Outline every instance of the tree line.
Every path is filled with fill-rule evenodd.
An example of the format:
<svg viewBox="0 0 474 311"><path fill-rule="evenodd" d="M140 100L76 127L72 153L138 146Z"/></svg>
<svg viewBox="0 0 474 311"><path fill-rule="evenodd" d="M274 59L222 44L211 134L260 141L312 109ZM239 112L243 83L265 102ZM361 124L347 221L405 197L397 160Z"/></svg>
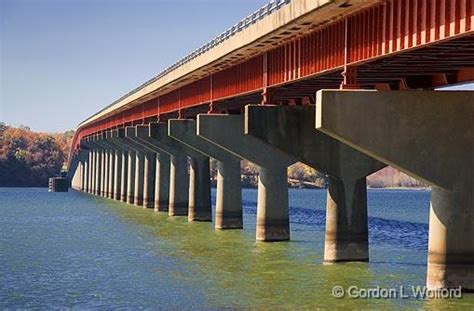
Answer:
<svg viewBox="0 0 474 311"><path fill-rule="evenodd" d="M39 133L31 131L28 126L13 127L0 122L0 187L47 187L49 177L59 174L65 163L69 151L71 140L73 135L73 131L57 134Z"/></svg>
<svg viewBox="0 0 474 311"><path fill-rule="evenodd" d="M62 133L39 133L31 131L27 126L13 127L0 122L0 187L47 187L49 177L59 174L62 168L65 168L65 162L69 153L71 142L74 132L70 131ZM298 162L288 168L288 183L290 187L305 188L327 188L327 177L322 173L310 167ZM425 186L422 182L410 177L391 167L388 167L368 177L367 182L368 186L375 188L398 187L421 187ZM244 160L241 165L242 185L246 187L258 187L258 174L257 167L248 161ZM211 159L211 174L214 184L216 183L217 171L217 162Z"/></svg>

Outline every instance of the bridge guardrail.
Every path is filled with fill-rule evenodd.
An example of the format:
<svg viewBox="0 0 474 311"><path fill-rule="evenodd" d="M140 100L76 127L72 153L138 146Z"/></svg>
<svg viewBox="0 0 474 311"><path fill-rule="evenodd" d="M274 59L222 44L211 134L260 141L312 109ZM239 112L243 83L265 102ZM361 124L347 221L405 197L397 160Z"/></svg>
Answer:
<svg viewBox="0 0 474 311"><path fill-rule="evenodd" d="M216 37L207 42L187 55L165 69L156 76L132 90L91 116L92 117L100 113L141 89L149 85L188 62L202 54L208 51L237 33L247 28L259 20L268 15L269 15L278 10L285 5L289 4L293 0L272 0L270 2L251 14L241 20L236 24L232 26Z"/></svg>

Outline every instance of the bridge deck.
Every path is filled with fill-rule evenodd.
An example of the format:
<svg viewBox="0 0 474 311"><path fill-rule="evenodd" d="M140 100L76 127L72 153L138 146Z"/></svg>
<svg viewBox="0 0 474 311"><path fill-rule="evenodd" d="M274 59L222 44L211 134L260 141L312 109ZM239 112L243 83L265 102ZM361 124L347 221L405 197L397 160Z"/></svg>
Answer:
<svg viewBox="0 0 474 311"><path fill-rule="evenodd" d="M284 1L267 14L263 10L254 16L254 22L231 35L226 33L211 45L192 54L163 73L126 95L80 124L74 138L73 149L78 147L81 138L105 129L155 120L158 115L163 120L178 115L191 117L200 112L207 112L210 105L217 110L239 109L245 104L266 102L290 104L296 101L312 102L315 92L322 88L338 88L343 79L342 73L357 70L357 85L368 88L427 88L474 79L474 6L472 0L451 0L323 1L292 0Z"/></svg>

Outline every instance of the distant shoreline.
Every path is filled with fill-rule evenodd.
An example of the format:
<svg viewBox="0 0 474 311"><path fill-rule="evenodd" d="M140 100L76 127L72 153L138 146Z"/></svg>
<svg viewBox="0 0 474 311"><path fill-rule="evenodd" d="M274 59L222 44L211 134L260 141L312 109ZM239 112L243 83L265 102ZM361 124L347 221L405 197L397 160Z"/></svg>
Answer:
<svg viewBox="0 0 474 311"><path fill-rule="evenodd" d="M403 190L422 191L429 191L431 190L430 187L383 187L379 188L375 187L369 187L366 189L377 190Z"/></svg>

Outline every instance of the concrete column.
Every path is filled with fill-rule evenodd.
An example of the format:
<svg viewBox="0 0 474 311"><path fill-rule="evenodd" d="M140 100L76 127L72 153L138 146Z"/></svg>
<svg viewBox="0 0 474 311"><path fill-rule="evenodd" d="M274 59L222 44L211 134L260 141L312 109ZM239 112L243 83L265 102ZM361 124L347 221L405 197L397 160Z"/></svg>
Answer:
<svg viewBox="0 0 474 311"><path fill-rule="evenodd" d="M89 184L88 186L89 180L89 163L90 150L87 155L86 161L83 163L85 163L84 180L84 186L83 190L84 192L88 192L88 190Z"/></svg>
<svg viewBox="0 0 474 311"><path fill-rule="evenodd" d="M135 175L135 179L134 204L137 206L142 206L143 204L144 176L144 154L138 151L134 154L136 154Z"/></svg>
<svg viewBox="0 0 474 311"><path fill-rule="evenodd" d="M210 192L210 174L209 157L193 157L190 162L189 187L189 200L188 221L212 221L212 216Z"/></svg>
<svg viewBox="0 0 474 311"><path fill-rule="evenodd" d="M171 155L170 160L171 165L170 168L170 176L169 199L169 205L168 214L171 216L181 216L188 215L188 196L189 182L188 177L187 158L186 154L177 154L175 155Z"/></svg>
<svg viewBox="0 0 474 311"><path fill-rule="evenodd" d="M122 150L116 148L114 156L115 157L114 166L114 174L113 199L117 200L121 200L121 195L122 173Z"/></svg>
<svg viewBox="0 0 474 311"><path fill-rule="evenodd" d="M103 171L103 177L102 192L102 196L104 197L108 197L108 185L109 177L108 179L109 173L109 151L108 149L104 149L103 166L104 170Z"/></svg>
<svg viewBox="0 0 474 311"><path fill-rule="evenodd" d="M256 239L259 241L280 241L289 239L288 189L287 188L287 167L297 160L268 145L251 136L244 134L244 117L237 115L205 115L199 114L197 120L197 135L227 150L236 156L242 158L247 159L257 165L259 172L259 177L257 211L257 229Z"/></svg>
<svg viewBox="0 0 474 311"><path fill-rule="evenodd" d="M96 168L96 174L95 179L96 187L95 194L97 195L101 195L102 179L101 180L102 176L103 169L102 165L103 151L102 149L98 149L97 151Z"/></svg>
<svg viewBox="0 0 474 311"><path fill-rule="evenodd" d="M314 127L316 114L314 106L274 106L248 105L245 109L245 132L250 135L296 158L300 161L329 175L329 183L326 210L327 210L324 261L330 263L348 261L367 261L369 257L368 238L366 185L365 180L366 176L384 167L385 165L323 133L315 131Z"/></svg>
<svg viewBox="0 0 474 311"><path fill-rule="evenodd" d="M80 174L80 182L79 189L80 191L84 191L85 183L85 178L86 166L85 161L81 161L80 164L81 171Z"/></svg>
<svg viewBox="0 0 474 311"><path fill-rule="evenodd" d="M108 174L108 153L107 149L103 148L102 151L102 163L101 182L101 195L102 197L106 197L107 195L106 190L107 192Z"/></svg>
<svg viewBox="0 0 474 311"><path fill-rule="evenodd" d="M114 187L115 167L115 151L114 149L110 149L109 152L109 174L108 179L109 177L108 184L108 198L114 199Z"/></svg>
<svg viewBox="0 0 474 311"><path fill-rule="evenodd" d="M88 178L86 192L91 193L92 185L92 176L94 157L94 150L92 149L89 150L88 165L88 172L87 176Z"/></svg>
<svg viewBox="0 0 474 311"><path fill-rule="evenodd" d="M94 194L95 194L95 188L96 184L95 183L96 165L96 161L97 151L96 149L92 149L92 156L90 180L91 180L90 185L89 193Z"/></svg>
<svg viewBox="0 0 474 311"><path fill-rule="evenodd" d="M241 185L240 159L237 161L219 161L218 164L217 179L216 200L215 223L215 229L241 229L243 226Z"/></svg>
<svg viewBox="0 0 474 311"><path fill-rule="evenodd" d="M368 231L367 193L365 176L356 180L342 179L329 176L329 186L327 192L326 219L324 260L327 263L354 261L369 261Z"/></svg>
<svg viewBox="0 0 474 311"><path fill-rule="evenodd" d="M80 163L81 172L80 170L80 181L79 190L82 191L84 190L84 186L85 170L85 163L86 162L82 161Z"/></svg>
<svg viewBox="0 0 474 311"><path fill-rule="evenodd" d="M317 105L316 128L321 131L355 148L430 184L432 188L429 229L427 285L430 289L462 287L466 291L474 289L474 190L471 168L474 164L474 129L473 125L474 107L474 91L393 91L387 92L365 91L333 91L325 90L317 92Z"/></svg>
<svg viewBox="0 0 474 311"><path fill-rule="evenodd" d="M105 165L104 184L104 190L103 197L108 198L110 194L109 190L110 184L110 175L111 171L110 162L110 150L107 146L107 149L104 150L105 158Z"/></svg>
<svg viewBox="0 0 474 311"><path fill-rule="evenodd" d="M127 203L132 204L134 204L135 195L134 193L135 189L135 185L136 177L135 179L136 169L136 153L135 151L130 149L128 152L128 171L127 175L128 179L127 184Z"/></svg>
<svg viewBox="0 0 474 311"><path fill-rule="evenodd" d="M155 182L154 205L154 210L162 212L168 212L169 204L169 197L170 175L170 156L164 152L156 154L156 169Z"/></svg>
<svg viewBox="0 0 474 311"><path fill-rule="evenodd" d="M214 158L218 161L215 219L215 229L241 229L243 225L242 218L241 182L240 171L240 159L229 152L197 136L196 131L196 121L190 120L173 119L169 121L169 135L190 147L201 153Z"/></svg>
<svg viewBox="0 0 474 311"><path fill-rule="evenodd" d="M155 179L156 161L156 153L147 152L144 159L145 163L144 164L144 187L143 204L144 208L154 208Z"/></svg>
<svg viewBox="0 0 474 311"><path fill-rule="evenodd" d="M267 166L258 166L259 175L258 186L258 199L257 206L266 208L257 208L257 240L268 241L282 240L289 239L290 234L289 229L288 193L287 180L287 166L276 165L275 167Z"/></svg>
<svg viewBox="0 0 474 311"><path fill-rule="evenodd" d="M429 233L427 279L427 285L430 289L445 288L456 288L461 286L463 291L468 292L474 291L474 193L474 187L472 181L453 189L446 189L433 185L432 190L429 221ZM474 97L470 103L474 103Z"/></svg>
<svg viewBox="0 0 474 311"><path fill-rule="evenodd" d="M122 159L121 172L122 179L121 177L120 192L120 200L123 202L127 202L128 186L128 182L129 178L128 173L128 168L129 164L128 162L129 156L128 151L124 149L121 155Z"/></svg>

